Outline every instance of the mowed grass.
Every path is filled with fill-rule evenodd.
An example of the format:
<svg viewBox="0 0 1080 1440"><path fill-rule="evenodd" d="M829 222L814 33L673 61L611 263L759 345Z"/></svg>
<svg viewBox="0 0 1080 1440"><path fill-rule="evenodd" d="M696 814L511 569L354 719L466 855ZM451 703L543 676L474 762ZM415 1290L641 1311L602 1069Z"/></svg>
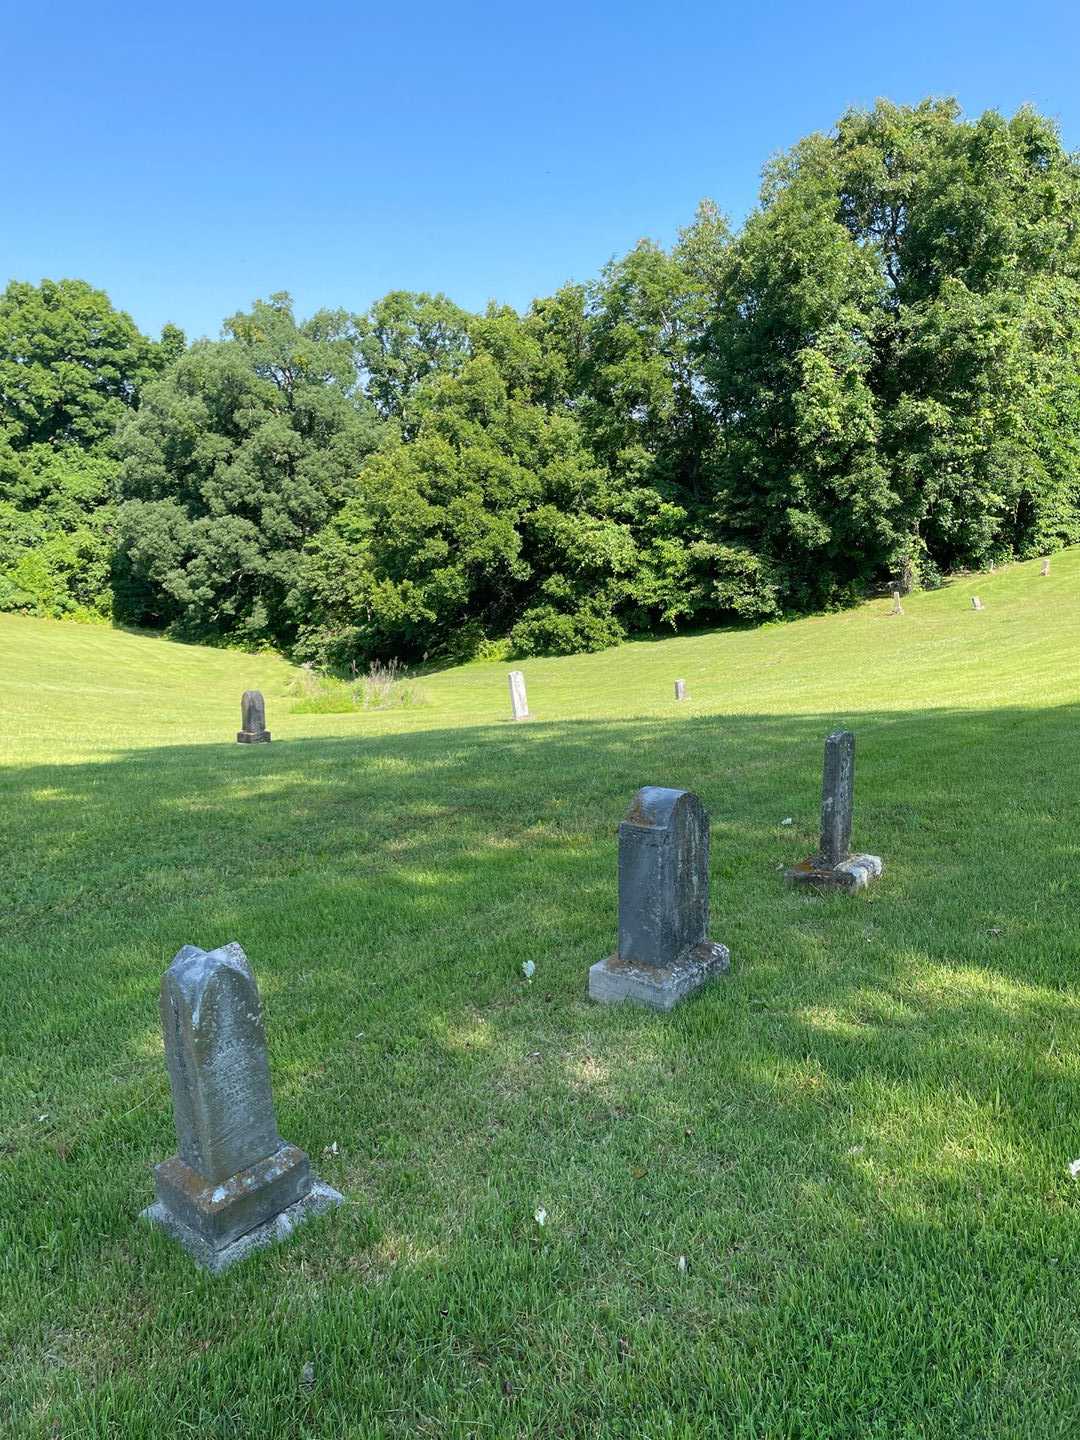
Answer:
<svg viewBox="0 0 1080 1440"><path fill-rule="evenodd" d="M4 919L0 984L0 1432L21 1437L792 1437L1074 1437L1080 1430L1080 1186L1068 1169L1080 1152L1080 786L1078 780L1080 550L1037 562L908 598L901 618L884 602L794 624L627 646L598 656L525 663L532 721L510 724L505 665L472 665L424 677L425 705L385 713L293 715L284 662L45 622L0 618ZM157 1016L158 978L181 944L245 946L264 998L280 1128L348 1198L346 1206L214 1280L137 1217L175 1140ZM733 974L667 1017L586 1002L586 969L615 944L616 825L642 783L692 787L712 814L712 936L732 947ZM780 870L814 848L823 735L842 722L857 731L856 844L885 856L884 880L857 899L786 892ZM241 690L265 690L272 746L236 746ZM686 678L691 700L675 704L673 679Z"/></svg>

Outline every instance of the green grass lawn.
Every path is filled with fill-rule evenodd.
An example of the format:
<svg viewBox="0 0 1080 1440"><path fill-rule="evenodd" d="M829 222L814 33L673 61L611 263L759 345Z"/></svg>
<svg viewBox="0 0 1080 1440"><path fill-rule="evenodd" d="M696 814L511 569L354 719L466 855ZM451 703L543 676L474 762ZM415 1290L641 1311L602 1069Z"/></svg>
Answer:
<svg viewBox="0 0 1080 1440"><path fill-rule="evenodd" d="M1080 733L1080 550L1037 562L907 599L902 618L886 602L781 626L630 645L596 656L524 663L533 720L511 725L505 665L472 665L425 676L423 705L363 714L293 714L285 663L96 629L0 616L0 748L4 846L0 997L0 1434L76 1437L764 1437L1075 1437L1080 1430L1080 1186L1067 1167L1080 1153ZM264 997L279 1124L348 1203L214 1280L136 1216L152 1197L151 1167L176 1148L157 1015L158 979L181 944L245 946ZM587 968L615 945L616 825L642 783L691 787L712 814L712 936L731 946L734 973L668 1016L586 1002ZM856 899L786 892L780 870L814 848L823 735L841 722L858 734L855 844L885 857L885 878ZM241 690L265 691L272 746L236 746Z"/></svg>

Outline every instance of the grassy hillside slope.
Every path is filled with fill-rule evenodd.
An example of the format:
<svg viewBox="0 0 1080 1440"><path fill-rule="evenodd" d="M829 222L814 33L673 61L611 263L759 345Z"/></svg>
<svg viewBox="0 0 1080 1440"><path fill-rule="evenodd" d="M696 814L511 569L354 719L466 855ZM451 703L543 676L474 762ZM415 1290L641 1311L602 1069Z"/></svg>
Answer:
<svg viewBox="0 0 1080 1440"><path fill-rule="evenodd" d="M717 1436L760 1437L1074 1436L1080 1423L1080 1188L1067 1167L1080 1153L1080 789L1075 758L1080 680L1080 550L1035 563L920 596L786 625L630 645L596 656L525 663L532 721L509 724L505 664L451 668L423 679L426 703L403 711L331 716L292 714L285 663L94 629L0 616L0 803L7 846L0 888L0 1427L17 1436ZM157 980L181 944L243 943L263 991L280 1127L348 1197L348 1206L213 1281L134 1217L151 1196L151 1166L175 1148L156 1010ZM588 1005L586 970L614 946L616 824L643 783L692 787L713 815L712 935L732 947L734 974L668 1017ZM784 891L779 871L815 844L822 737L839 722L857 730L856 843L885 856L886 876L866 898L821 898ZM235 746L242 689L264 689L273 745Z"/></svg>

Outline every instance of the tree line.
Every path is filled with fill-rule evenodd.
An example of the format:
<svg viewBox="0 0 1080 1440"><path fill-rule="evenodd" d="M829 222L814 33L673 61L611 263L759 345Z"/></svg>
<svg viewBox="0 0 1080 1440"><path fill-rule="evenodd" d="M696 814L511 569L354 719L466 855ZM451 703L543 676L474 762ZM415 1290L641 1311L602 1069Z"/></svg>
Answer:
<svg viewBox="0 0 1080 1440"><path fill-rule="evenodd" d="M0 610L115 620L207 642L273 646L331 667L377 658L596 650L636 633L759 620L847 605L882 585L934 585L942 573L1045 552L1080 539L1080 168L1051 121L1029 108L966 120L953 100L849 111L829 134L813 134L766 166L759 204L737 231L707 201L670 249L643 240L589 283L567 285L521 312L496 304L472 314L442 295L390 292L362 315L327 309L301 322L283 293L225 320L220 340L190 343L171 325L152 341L85 281L11 282L0 298Z"/></svg>

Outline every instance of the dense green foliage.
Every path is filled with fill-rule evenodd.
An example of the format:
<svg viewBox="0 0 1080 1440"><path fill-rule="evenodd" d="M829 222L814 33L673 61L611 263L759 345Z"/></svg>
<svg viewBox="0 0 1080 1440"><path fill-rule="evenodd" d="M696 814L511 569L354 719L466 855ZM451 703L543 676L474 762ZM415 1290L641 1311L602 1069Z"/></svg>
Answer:
<svg viewBox="0 0 1080 1440"><path fill-rule="evenodd" d="M363 459L375 442L376 423L369 404L356 388L352 326L344 312L322 312L298 327L288 297L279 295L226 322L224 341L196 343L161 379L145 388L140 409L120 437L121 466L119 474L120 592L127 614L143 623L170 624L187 635L226 634L251 643L289 642L295 628L290 600L303 551L353 490Z"/></svg>
<svg viewBox="0 0 1080 1440"><path fill-rule="evenodd" d="M107 617L112 605L110 570L115 549L115 469L112 440L137 403L140 388L167 368L184 349L184 335L173 326L166 327L158 344L144 338L128 315L113 309L106 295L83 282L66 280L33 286L13 281L0 298L0 608L58 616Z"/></svg>
<svg viewBox="0 0 1080 1440"><path fill-rule="evenodd" d="M324 664L455 653L562 652L602 648L633 632L764 619L848 603L882 584L933 584L941 572L1031 555L1080 539L1080 169L1050 122L1029 109L966 121L951 100L847 113L831 135L813 134L767 167L759 206L735 234L708 202L670 251L644 241L590 283L569 285L521 313L499 306L472 315L441 295L391 292L360 317L334 310L298 324L284 294L226 321L222 339L189 347L171 326L155 345L84 283L11 284L0 306L0 605L48 613L104 613L189 636L283 646Z"/></svg>

